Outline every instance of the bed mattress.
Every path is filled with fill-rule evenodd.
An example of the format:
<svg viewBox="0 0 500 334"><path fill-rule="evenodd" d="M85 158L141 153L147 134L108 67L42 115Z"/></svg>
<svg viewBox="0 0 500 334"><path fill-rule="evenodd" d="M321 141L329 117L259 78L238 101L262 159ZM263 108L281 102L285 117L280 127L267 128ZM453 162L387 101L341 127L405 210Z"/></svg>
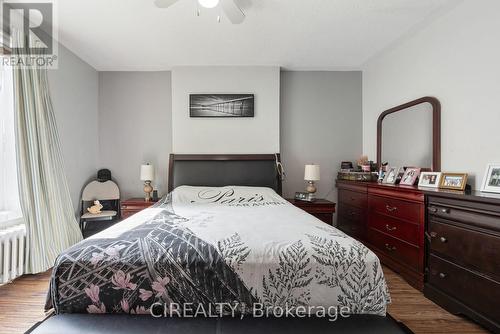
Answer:
<svg viewBox="0 0 500 334"><path fill-rule="evenodd" d="M376 255L359 242L292 205L271 189L254 187L193 187L183 186L177 188L159 203L68 249L57 258L53 271L47 306L59 313L115 313L152 314L156 316L187 316L258 315L309 314L317 315L333 308L349 314L371 314L384 316L390 299L380 262Z"/></svg>

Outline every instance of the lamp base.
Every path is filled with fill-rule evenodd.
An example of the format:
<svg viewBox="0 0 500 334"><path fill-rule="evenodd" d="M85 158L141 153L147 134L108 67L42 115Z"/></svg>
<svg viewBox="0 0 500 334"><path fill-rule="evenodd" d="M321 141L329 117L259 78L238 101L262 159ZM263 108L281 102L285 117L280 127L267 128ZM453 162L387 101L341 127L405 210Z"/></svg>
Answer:
<svg viewBox="0 0 500 334"><path fill-rule="evenodd" d="M312 194L316 193L317 189L315 185L314 181L308 181L308 186L307 184L306 190L307 192Z"/></svg>
<svg viewBox="0 0 500 334"><path fill-rule="evenodd" d="M146 195L145 197L145 201L147 202L151 201L151 192L153 191L153 187L151 185L151 181L145 181L144 184L144 191Z"/></svg>

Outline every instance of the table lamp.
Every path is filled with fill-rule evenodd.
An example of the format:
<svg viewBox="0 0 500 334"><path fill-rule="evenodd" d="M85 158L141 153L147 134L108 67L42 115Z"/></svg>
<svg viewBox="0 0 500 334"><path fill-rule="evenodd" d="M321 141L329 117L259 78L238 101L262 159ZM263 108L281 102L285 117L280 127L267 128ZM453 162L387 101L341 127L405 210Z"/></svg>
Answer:
<svg viewBox="0 0 500 334"><path fill-rule="evenodd" d="M146 195L145 197L145 201L148 202L151 200L151 193L153 190L153 186L152 188L151 183L154 179L154 166L149 164L143 165L141 165L141 172L140 177L141 181L144 181L144 191Z"/></svg>
<svg viewBox="0 0 500 334"><path fill-rule="evenodd" d="M306 191L309 193L314 194L317 190L315 185L315 181L319 181L320 179L320 166L318 165L313 164L309 165L305 165L304 180L308 181L308 186L307 184Z"/></svg>

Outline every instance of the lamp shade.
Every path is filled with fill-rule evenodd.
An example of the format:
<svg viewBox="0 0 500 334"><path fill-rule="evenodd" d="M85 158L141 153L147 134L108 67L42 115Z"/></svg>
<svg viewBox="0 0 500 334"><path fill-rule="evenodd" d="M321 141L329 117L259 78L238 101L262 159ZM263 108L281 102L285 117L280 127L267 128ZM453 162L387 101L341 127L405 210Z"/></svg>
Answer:
<svg viewBox="0 0 500 334"><path fill-rule="evenodd" d="M154 179L154 166L149 164L145 164L147 165L141 165L141 172L140 177L141 181L153 181Z"/></svg>
<svg viewBox="0 0 500 334"><path fill-rule="evenodd" d="M320 180L320 166L318 165L313 165L315 164L311 165L305 165L304 180L311 181L316 181Z"/></svg>

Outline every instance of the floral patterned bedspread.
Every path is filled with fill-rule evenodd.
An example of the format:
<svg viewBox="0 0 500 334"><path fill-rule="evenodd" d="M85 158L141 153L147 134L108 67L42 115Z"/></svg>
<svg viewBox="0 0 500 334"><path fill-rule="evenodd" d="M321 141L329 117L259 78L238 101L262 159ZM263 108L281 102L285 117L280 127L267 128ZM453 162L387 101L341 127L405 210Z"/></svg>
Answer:
<svg viewBox="0 0 500 334"><path fill-rule="evenodd" d="M292 205L268 188L242 187L228 187L216 188L183 186L178 188L160 203L129 218L98 234L75 245L60 255L54 266L46 308L54 308L57 313L117 313L186 315L186 310L202 315L255 314L256 308L273 313L289 309L293 312L313 313L322 308L344 308L351 314L369 314L384 315L390 299L379 259L364 245Z"/></svg>

